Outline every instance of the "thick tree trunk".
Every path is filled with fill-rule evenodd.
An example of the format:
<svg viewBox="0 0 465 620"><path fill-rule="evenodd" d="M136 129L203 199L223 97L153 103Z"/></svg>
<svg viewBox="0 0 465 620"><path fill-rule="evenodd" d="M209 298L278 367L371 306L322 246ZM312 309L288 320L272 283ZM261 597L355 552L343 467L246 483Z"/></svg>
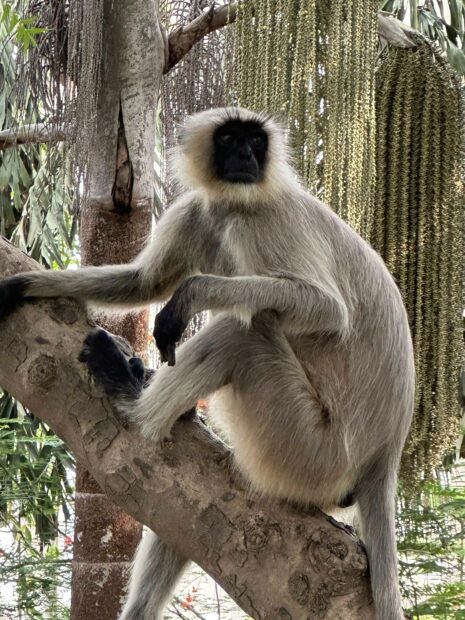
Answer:
<svg viewBox="0 0 465 620"><path fill-rule="evenodd" d="M101 81L98 102L95 136L90 152L87 194L81 217L81 253L83 266L130 262L142 248L150 231L153 205L153 172L156 110L162 72L165 61L165 46L158 22L156 2L152 1L115 3L111 0L105 0L102 45ZM140 536L141 526L112 503L88 473L78 464L76 483L76 501L71 616L72 620L112 620L116 618L124 598L130 562ZM125 336L139 356L145 357L147 340L147 311L123 315L98 316L98 322L111 332Z"/></svg>
<svg viewBox="0 0 465 620"><path fill-rule="evenodd" d="M348 530L317 510L304 512L288 505L251 499L232 473L229 455L222 444L214 440L202 424L192 421L182 421L174 428L174 439L159 449L143 439L136 429L125 429L101 391L92 385L85 367L76 360L90 326L85 314L76 303L68 300L31 302L0 325L0 384L50 425L75 453L77 459L90 471L106 494L127 512L156 531L166 542L196 562L218 581L240 606L255 619L309 619L374 620L367 571L367 560L362 546ZM35 263L9 244L0 241L0 277L33 268Z"/></svg>

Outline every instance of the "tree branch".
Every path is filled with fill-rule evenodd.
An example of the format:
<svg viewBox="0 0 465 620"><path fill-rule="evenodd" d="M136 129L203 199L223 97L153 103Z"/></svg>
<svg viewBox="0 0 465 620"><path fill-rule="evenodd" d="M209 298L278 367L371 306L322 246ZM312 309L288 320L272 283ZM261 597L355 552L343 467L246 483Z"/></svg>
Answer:
<svg viewBox="0 0 465 620"><path fill-rule="evenodd" d="M48 123L33 124L25 125L17 128L0 131L0 151L9 147L24 144L36 143L55 142L67 140L66 132L61 127L52 126Z"/></svg>
<svg viewBox="0 0 465 620"><path fill-rule="evenodd" d="M367 560L361 545L348 529L315 509L303 511L289 505L251 499L231 471L228 450L197 420L182 420L175 427L172 440L159 449L143 439L135 428L126 429L113 411L101 390L91 384L87 371L76 359L90 324L82 308L73 300L58 299L29 302L0 325L0 384L52 427L74 452L77 458L94 476L108 496L133 516L153 529L170 545L192 559L209 573L249 615L256 619L267 618L282 619L310 617L352 620L374 620L367 571ZM36 268L37 264L6 241L0 240L0 277Z"/></svg>
<svg viewBox="0 0 465 620"><path fill-rule="evenodd" d="M201 15L185 26L181 25L170 34L168 40L168 54L164 70L165 74L180 61L182 57L186 55L194 45L209 33L219 29L236 20L237 14L237 2L216 8L213 4L208 11Z"/></svg>
<svg viewBox="0 0 465 620"><path fill-rule="evenodd" d="M381 10L378 14L378 34L381 39L392 46L407 49L413 49L417 47L416 43L409 37L410 33L415 31L401 21L395 18L390 14Z"/></svg>

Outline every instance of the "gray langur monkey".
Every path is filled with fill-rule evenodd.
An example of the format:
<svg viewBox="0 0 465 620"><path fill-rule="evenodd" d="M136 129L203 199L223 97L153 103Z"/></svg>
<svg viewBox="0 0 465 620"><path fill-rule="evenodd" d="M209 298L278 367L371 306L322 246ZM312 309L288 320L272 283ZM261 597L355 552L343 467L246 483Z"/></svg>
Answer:
<svg viewBox="0 0 465 620"><path fill-rule="evenodd" d="M134 306L171 298L156 318L154 335L165 364L145 386L141 368L127 369L114 354L110 337L102 330L89 334L82 355L117 407L141 425L143 434L157 442L168 435L176 419L194 406L198 399L216 395L210 411L218 427L226 431L239 467L254 489L264 494L326 509L353 501L358 504L363 537L368 553L377 620L401 620L403 616L398 582L394 518L397 469L411 420L414 391L414 363L407 317L399 291L379 255L334 212L302 188L290 164L282 130L269 116L231 107L203 112L188 119L175 156L175 167L185 191L160 220L149 245L131 264L58 272L31 272L0 282L0 316L11 312L21 301L33 297L70 296L102 304ZM137 552L128 600L120 618L127 620L162 618L162 608L187 561L149 532ZM203 310L215 311L213 320L175 352L175 347L192 315Z"/></svg>

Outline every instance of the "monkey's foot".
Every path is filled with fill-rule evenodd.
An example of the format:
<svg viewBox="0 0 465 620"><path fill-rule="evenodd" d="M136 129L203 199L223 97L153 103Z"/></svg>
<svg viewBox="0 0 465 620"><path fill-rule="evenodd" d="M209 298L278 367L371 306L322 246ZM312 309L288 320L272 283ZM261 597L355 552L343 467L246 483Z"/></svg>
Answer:
<svg viewBox="0 0 465 620"><path fill-rule="evenodd" d="M146 421L136 420L143 436L151 442L152 444L162 446L168 441L173 441L173 437L172 433L174 425L175 425L179 419L184 421L198 419L207 427L206 421L198 415L195 407L193 407L174 420L167 419L163 420L162 416L153 416L149 419L144 419ZM133 415L131 419L135 419Z"/></svg>
<svg viewBox="0 0 465 620"><path fill-rule="evenodd" d="M95 329L86 337L83 348L79 356L79 361L86 363L96 382L102 386L109 397L117 402L119 400L134 400L138 398L144 385L145 371L142 360L136 357L127 359L109 333L101 329Z"/></svg>
<svg viewBox="0 0 465 620"><path fill-rule="evenodd" d="M25 279L20 276L14 276L0 282L0 320L6 317L14 311L25 299L25 291L27 284Z"/></svg>

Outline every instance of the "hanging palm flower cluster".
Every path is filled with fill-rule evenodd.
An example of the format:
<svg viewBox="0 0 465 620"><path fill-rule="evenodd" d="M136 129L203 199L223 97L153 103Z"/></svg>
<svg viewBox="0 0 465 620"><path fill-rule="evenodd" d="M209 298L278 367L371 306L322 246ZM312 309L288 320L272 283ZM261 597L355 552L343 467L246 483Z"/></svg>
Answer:
<svg viewBox="0 0 465 620"><path fill-rule="evenodd" d="M286 0L262 0L242 3L237 23L235 72L239 105L278 114L286 118L297 167L308 187L327 202L358 231L367 234L372 220L374 165L374 143L375 117L373 71L376 57L377 33L377 0L326 1L304 0L297 2Z"/></svg>
<svg viewBox="0 0 465 620"><path fill-rule="evenodd" d="M463 347L461 318L463 305L462 292L464 227L463 161L464 117L459 82L446 60L422 39L418 39L418 46L416 50L386 49L376 76L376 104L377 120L376 153L377 179L374 220L371 239L373 246L380 252L401 289L407 308L414 342L417 377L416 409L410 439L404 454L403 466L406 479L433 468L457 438L458 394L458 379Z"/></svg>

